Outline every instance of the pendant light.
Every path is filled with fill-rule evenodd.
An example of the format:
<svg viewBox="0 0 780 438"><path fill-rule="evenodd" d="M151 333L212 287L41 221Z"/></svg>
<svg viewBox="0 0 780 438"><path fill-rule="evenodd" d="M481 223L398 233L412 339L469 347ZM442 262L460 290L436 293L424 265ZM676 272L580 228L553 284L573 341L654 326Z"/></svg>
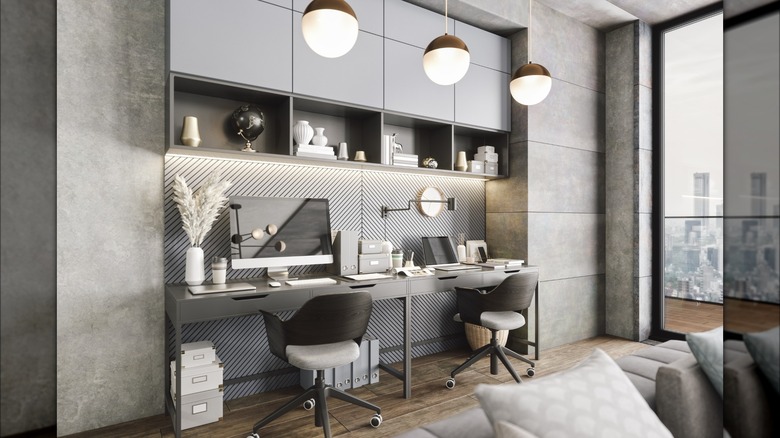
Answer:
<svg viewBox="0 0 780 438"><path fill-rule="evenodd" d="M318 55L328 58L336 58L342 56L351 50L358 38L358 23L356 15L350 5L345 0L313 0L305 9L301 23L303 36L308 46Z"/></svg>
<svg viewBox="0 0 780 438"><path fill-rule="evenodd" d="M514 74L510 83L510 92L513 98L522 105L533 105L539 103L546 98L551 89L552 81L550 73L544 66L530 62L531 52L531 30L530 28L532 0L529 3L528 53L529 55L529 63L519 68Z"/></svg>
<svg viewBox="0 0 780 438"><path fill-rule="evenodd" d="M425 50L423 58L423 64L424 70L429 79L440 85L450 85L456 83L464 77L470 65L470 53L465 43L459 38L453 35L447 34L448 26L448 0L445 0L445 34L434 39L429 44Z"/></svg>

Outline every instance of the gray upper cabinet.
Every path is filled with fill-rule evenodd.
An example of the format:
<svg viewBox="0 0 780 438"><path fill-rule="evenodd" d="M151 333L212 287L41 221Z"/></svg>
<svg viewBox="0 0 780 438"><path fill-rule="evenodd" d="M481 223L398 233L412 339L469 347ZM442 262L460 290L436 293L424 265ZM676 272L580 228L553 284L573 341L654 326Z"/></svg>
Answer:
<svg viewBox="0 0 780 438"><path fill-rule="evenodd" d="M357 16L360 30L378 35L383 35L384 21L384 0L347 0L347 2L352 8ZM312 0L292 0L294 10L302 13Z"/></svg>
<svg viewBox="0 0 780 438"><path fill-rule="evenodd" d="M190 74L289 92L292 88L292 10L255 0L233 0L229 2L219 2L211 0L170 0L170 70Z"/></svg>
<svg viewBox="0 0 780 438"><path fill-rule="evenodd" d="M385 37L425 49L431 41L445 32L445 23L443 15L428 10L405 2L401 0L385 0ZM454 20L448 19L449 34L454 34Z"/></svg>
<svg viewBox="0 0 780 438"><path fill-rule="evenodd" d="M289 9L291 9L293 4L293 0L262 0L262 1L280 6Z"/></svg>
<svg viewBox="0 0 780 438"><path fill-rule="evenodd" d="M479 65L471 64L465 77L455 85L455 122L465 124L505 131L510 131L510 111L509 74L483 67Z"/></svg>
<svg viewBox="0 0 780 438"><path fill-rule="evenodd" d="M301 32L301 13L294 12L293 35L294 45L293 66L293 92L297 94L328 99L376 108L383 108L383 94L382 37L361 31L354 47L344 56L337 58L325 58L312 51L306 43Z"/></svg>
<svg viewBox="0 0 780 438"><path fill-rule="evenodd" d="M471 57L471 63L479 65L506 73L510 73L510 43L508 39L456 20L454 34L464 41L468 47Z"/></svg>
<svg viewBox="0 0 780 438"><path fill-rule="evenodd" d="M454 119L454 86L442 86L434 83L424 73L422 61L424 49L385 38L385 60L384 64L385 72L384 88L385 94L385 109L408 114L450 121Z"/></svg>

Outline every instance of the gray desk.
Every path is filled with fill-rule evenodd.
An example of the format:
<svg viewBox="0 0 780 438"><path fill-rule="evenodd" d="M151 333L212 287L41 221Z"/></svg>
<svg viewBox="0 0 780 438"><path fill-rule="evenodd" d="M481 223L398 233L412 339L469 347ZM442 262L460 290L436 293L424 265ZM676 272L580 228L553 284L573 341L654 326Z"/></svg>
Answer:
<svg viewBox="0 0 780 438"><path fill-rule="evenodd" d="M175 351L181 351L183 324L257 314L260 309L271 312L287 311L298 309L309 299L318 295L358 290L365 290L371 293L374 300L387 299L403 299L403 367L400 371L384 363L379 366L403 382L403 397L411 398L411 313L411 296L438 293L453 289L457 286L483 288L496 285L509 275L519 272L537 271L538 267L531 266L506 271L498 270L488 270L441 272L434 276L407 278L402 276L374 281L355 281L337 278L338 284L321 285L268 287L265 279L242 280L256 286L257 290L199 295L190 295L186 285L167 285L165 295L165 312L175 331ZM170 381L167 365L173 358L167 357L170 345L166 335L166 377L165 381L166 407L172 419L176 438L181 436L181 418L175 414L181 411L181 396L174 401L169 395ZM539 358L538 289L535 298L535 341L526 343L534 347L535 359ZM177 373L176 384L176 394L181 394L181 373ZM181 355L175 354L176 369L181 368Z"/></svg>

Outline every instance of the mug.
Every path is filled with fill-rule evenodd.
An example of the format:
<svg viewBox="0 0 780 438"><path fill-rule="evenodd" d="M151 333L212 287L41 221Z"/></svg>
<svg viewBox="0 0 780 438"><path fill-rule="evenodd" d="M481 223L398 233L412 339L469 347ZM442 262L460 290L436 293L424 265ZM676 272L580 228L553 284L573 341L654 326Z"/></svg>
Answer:
<svg viewBox="0 0 780 438"><path fill-rule="evenodd" d="M394 268L400 268L403 266L403 262L404 254L400 250L396 250L391 254L392 266Z"/></svg>

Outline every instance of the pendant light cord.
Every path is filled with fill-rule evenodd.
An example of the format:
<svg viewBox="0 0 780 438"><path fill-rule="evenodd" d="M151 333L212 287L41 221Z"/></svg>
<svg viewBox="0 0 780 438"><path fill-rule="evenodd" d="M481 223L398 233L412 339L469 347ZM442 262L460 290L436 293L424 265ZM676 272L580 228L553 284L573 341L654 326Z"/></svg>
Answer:
<svg viewBox="0 0 780 438"><path fill-rule="evenodd" d="M448 34L448 0L445 0L445 35Z"/></svg>
<svg viewBox="0 0 780 438"><path fill-rule="evenodd" d="M528 37L528 63L530 64L532 63L531 58L532 41L531 40L531 28L532 14L532 10L533 0L529 0L529 16Z"/></svg>

